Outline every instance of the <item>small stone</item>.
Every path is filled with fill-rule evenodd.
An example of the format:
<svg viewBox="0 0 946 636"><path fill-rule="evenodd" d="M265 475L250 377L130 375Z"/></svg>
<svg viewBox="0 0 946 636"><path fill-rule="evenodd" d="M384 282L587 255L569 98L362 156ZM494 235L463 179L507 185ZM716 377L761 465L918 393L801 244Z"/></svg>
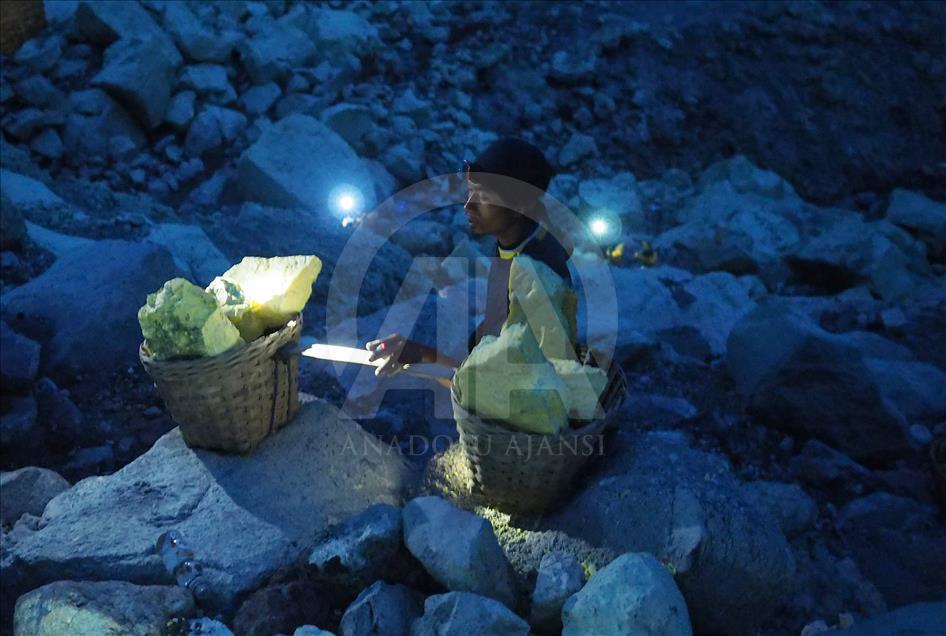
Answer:
<svg viewBox="0 0 946 636"><path fill-rule="evenodd" d="M581 565L573 555L565 552L551 552L543 557L538 570L535 588L533 592L530 622L533 626L551 632L561 632L561 609L567 599L581 589L584 583L584 575Z"/></svg>
<svg viewBox="0 0 946 636"><path fill-rule="evenodd" d="M158 417L162 415L163 411L160 407L155 406L151 406L144 410L143 413L144 417L149 419L153 419Z"/></svg>
<svg viewBox="0 0 946 636"><path fill-rule="evenodd" d="M57 131L51 128L47 128L34 138L31 143L31 147L34 151L43 156L50 159L57 159L61 157L63 153L63 143Z"/></svg>
<svg viewBox="0 0 946 636"><path fill-rule="evenodd" d="M116 161L127 161L134 157L138 151L133 141L128 136L114 136L109 139L109 155Z"/></svg>
<svg viewBox="0 0 946 636"><path fill-rule="evenodd" d="M917 443L923 446L927 445L932 441L933 437L929 429L925 426L921 424L914 424L910 426L909 431L912 439Z"/></svg>
<svg viewBox="0 0 946 636"><path fill-rule="evenodd" d="M282 94L281 90L275 82L271 82L258 86L252 87L241 96L239 101L244 111L250 115L260 115L268 111L269 109Z"/></svg>
<svg viewBox="0 0 946 636"><path fill-rule="evenodd" d="M171 100L164 118L167 123L180 130L186 127L194 117L196 94L194 91L183 91L174 95Z"/></svg>
<svg viewBox="0 0 946 636"><path fill-rule="evenodd" d="M897 307L890 307L880 312L880 319L885 328L890 329L897 329L901 328L907 324L907 317L901 308Z"/></svg>

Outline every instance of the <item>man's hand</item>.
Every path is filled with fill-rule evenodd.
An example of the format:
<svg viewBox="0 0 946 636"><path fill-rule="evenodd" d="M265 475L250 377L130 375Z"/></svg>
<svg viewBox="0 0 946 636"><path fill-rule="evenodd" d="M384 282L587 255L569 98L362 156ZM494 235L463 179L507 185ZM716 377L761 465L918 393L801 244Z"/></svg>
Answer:
<svg viewBox="0 0 946 636"><path fill-rule="evenodd" d="M392 334L386 337L366 343L366 348L372 352L368 359L372 361L382 358L386 358L385 363L375 369L375 376L392 375L398 372L404 364L423 362L427 348L398 334Z"/></svg>

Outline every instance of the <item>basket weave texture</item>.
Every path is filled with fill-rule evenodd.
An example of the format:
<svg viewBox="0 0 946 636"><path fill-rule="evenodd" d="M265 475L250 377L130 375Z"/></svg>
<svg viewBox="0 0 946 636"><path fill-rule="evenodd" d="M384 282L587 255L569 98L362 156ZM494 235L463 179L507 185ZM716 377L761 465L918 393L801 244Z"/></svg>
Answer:
<svg viewBox="0 0 946 636"><path fill-rule="evenodd" d="M6 55L13 55L23 43L39 34L46 27L44 4L42 0L3 0L3 8L0 12L0 52Z"/></svg>
<svg viewBox="0 0 946 636"><path fill-rule="evenodd" d="M604 412L603 417L589 421L572 421L573 426L559 435L536 434L514 429L499 421L480 418L461 406L457 384L453 383L451 394L453 410L462 449L473 475L473 491L491 505L506 512L530 514L548 511L571 493L582 470L591 460L604 452L605 435L624 399L626 392L626 379L619 365L613 362L608 373L608 381L599 399ZM580 346L578 352L581 363L596 366L593 358L587 348Z"/></svg>
<svg viewBox="0 0 946 636"><path fill-rule="evenodd" d="M143 342L138 352L141 362L152 378L172 417L179 425L184 441L190 446L236 453L250 453L265 437L281 428L295 416L299 409L298 386L299 356L284 358L275 356L281 347L301 339L302 315L297 315L280 330L261 337L246 345L215 356L193 359L155 360Z"/></svg>

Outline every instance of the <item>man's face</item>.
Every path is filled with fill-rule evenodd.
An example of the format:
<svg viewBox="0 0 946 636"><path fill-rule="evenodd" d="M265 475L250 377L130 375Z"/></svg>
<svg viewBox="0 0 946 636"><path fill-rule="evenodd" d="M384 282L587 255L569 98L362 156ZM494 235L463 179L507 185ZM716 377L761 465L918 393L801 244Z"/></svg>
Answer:
<svg viewBox="0 0 946 636"><path fill-rule="evenodd" d="M514 223L516 218L516 212L502 205L503 201L499 196L481 185L468 181L468 198L464 207L468 221L468 225L473 235L496 235L502 233Z"/></svg>

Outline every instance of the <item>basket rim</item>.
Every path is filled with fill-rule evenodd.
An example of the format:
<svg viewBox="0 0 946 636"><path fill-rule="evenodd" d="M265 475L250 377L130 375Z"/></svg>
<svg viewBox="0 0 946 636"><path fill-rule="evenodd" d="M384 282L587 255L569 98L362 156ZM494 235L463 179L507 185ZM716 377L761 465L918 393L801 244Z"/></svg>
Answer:
<svg viewBox="0 0 946 636"><path fill-rule="evenodd" d="M553 435L542 433L535 433L512 427L501 420L481 417L462 406L459 401L459 388L455 378L451 383L450 393L454 408L460 411L462 415L474 418L482 425L491 428L497 429L497 433L535 437L544 437L554 441L573 436L587 434L596 430L607 424L612 415L622 404L624 399L617 400L599 417L589 420L568 419L569 427L562 432ZM620 381L623 374L620 364L612 367L615 374L612 378L610 374L611 368L605 371L609 374L609 382ZM576 427L571 426L571 422L586 422L582 426ZM462 426L459 421L455 421L459 429ZM601 394L606 393L608 386L607 384ZM624 386L622 393L626 393L626 380ZM589 360L594 361L593 356ZM599 367L595 364L590 366Z"/></svg>
<svg viewBox="0 0 946 636"><path fill-rule="evenodd" d="M300 311L294 315L283 327L273 332L258 338L249 343L239 345L213 356L190 357L186 358L160 359L151 355L147 348L147 340L142 340L139 346L139 357L143 363L154 366L160 365L168 368L192 366L199 363L218 363L225 362L242 357L258 349L266 347L274 340L280 339L286 332L296 328L302 322L302 315Z"/></svg>

